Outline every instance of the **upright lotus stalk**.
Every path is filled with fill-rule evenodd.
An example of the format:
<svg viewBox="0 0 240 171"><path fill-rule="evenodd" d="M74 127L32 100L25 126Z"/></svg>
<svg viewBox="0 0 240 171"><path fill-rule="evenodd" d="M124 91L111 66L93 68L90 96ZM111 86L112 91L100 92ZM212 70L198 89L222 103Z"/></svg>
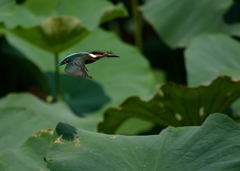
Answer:
<svg viewBox="0 0 240 171"><path fill-rule="evenodd" d="M61 101L62 99L61 91L60 84L60 78L59 67L57 67L58 61L59 60L58 57L59 56L58 53L55 53L55 78L56 92L56 99L57 101Z"/></svg>
<svg viewBox="0 0 240 171"><path fill-rule="evenodd" d="M134 20L135 34L135 44L141 52L142 50L142 36L141 33L142 35L141 31L142 33L141 28L141 19L140 14L138 8L138 0L131 0L132 11Z"/></svg>

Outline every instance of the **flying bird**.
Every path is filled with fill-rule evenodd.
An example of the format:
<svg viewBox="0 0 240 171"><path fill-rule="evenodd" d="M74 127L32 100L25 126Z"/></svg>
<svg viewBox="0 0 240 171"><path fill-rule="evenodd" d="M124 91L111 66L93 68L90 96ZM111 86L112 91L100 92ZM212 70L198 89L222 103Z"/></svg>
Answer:
<svg viewBox="0 0 240 171"><path fill-rule="evenodd" d="M87 74L87 69L85 66L85 64L89 64L94 62L102 58L107 57L120 57L116 55L115 56L112 52L98 51L93 51L91 52L84 52L74 53L64 58L57 66L61 66L62 65L67 64L65 68L65 72L69 75L74 76L86 78L87 77L91 78L92 77Z"/></svg>

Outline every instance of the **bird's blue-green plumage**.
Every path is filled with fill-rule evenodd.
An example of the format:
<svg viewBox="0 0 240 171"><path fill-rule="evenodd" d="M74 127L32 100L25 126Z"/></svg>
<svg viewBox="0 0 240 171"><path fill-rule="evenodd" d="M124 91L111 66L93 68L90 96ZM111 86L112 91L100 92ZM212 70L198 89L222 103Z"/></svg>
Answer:
<svg viewBox="0 0 240 171"><path fill-rule="evenodd" d="M118 57L118 56L111 53L111 52L94 51L92 52L83 52L75 53L71 54L64 58L61 62L56 65L59 66L60 66L64 64L67 64L65 68L65 72L69 75L80 77L89 77L87 73L88 70L87 69L85 66L85 64L87 64L95 62L95 61L104 57Z"/></svg>
<svg viewBox="0 0 240 171"><path fill-rule="evenodd" d="M66 63L63 62L67 59L73 59L79 57L83 56L81 55L86 55L90 53L88 52L81 52L77 53L74 53L67 56L60 62L56 65L59 66L60 66Z"/></svg>

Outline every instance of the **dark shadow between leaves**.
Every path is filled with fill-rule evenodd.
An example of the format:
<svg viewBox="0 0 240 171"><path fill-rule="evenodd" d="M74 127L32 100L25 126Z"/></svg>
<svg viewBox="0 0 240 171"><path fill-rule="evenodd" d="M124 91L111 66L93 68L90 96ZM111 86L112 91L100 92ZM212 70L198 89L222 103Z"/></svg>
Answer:
<svg viewBox="0 0 240 171"><path fill-rule="evenodd" d="M76 77L72 77L65 74L61 74L60 77L61 83L61 87L63 99L71 108L73 112L79 116L83 116L85 114L94 112L101 108L102 106L110 101L110 99L105 93L102 87L97 83L90 79L80 78ZM55 83L54 73L46 72L46 76L49 81L50 87L51 87L51 91L54 95L55 98L56 96Z"/></svg>
<svg viewBox="0 0 240 171"><path fill-rule="evenodd" d="M0 97L4 96L11 92L29 92L35 95L44 100L45 100L46 95L50 93L48 88L47 81L43 74L37 66L32 62L24 57L24 55L16 49L7 43L5 39L1 37L0 42L0 71L1 75L0 78L0 82L2 83L0 87Z"/></svg>
<svg viewBox="0 0 240 171"><path fill-rule="evenodd" d="M228 10L223 17L224 21L228 24L237 24L240 20L240 2L239 0L235 0L232 4L231 6Z"/></svg>

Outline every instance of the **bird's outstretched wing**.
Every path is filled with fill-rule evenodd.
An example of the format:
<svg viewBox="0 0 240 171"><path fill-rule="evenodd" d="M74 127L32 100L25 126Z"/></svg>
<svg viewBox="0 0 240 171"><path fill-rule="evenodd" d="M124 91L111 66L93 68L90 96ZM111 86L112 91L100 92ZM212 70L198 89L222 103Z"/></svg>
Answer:
<svg viewBox="0 0 240 171"><path fill-rule="evenodd" d="M68 63L67 64L65 68L65 71L68 75L80 77L84 77L84 78L88 77L92 78L87 74L87 70L88 71L84 64L85 62L86 61L82 58L77 58Z"/></svg>

